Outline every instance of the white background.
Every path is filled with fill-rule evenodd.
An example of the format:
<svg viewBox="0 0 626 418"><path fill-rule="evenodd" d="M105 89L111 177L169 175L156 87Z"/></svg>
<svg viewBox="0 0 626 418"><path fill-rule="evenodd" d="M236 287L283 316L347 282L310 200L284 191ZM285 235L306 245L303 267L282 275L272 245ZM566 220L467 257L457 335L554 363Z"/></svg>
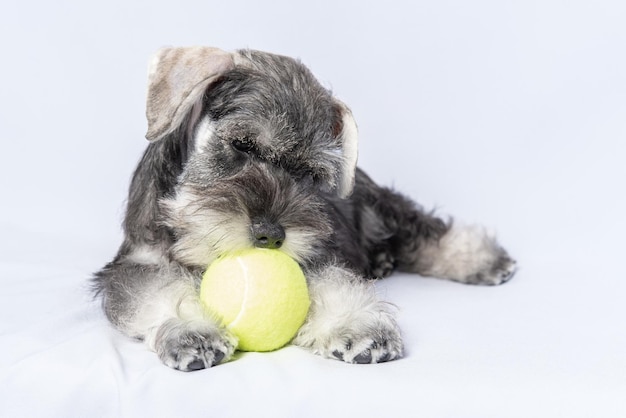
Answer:
<svg viewBox="0 0 626 418"><path fill-rule="evenodd" d="M626 416L626 274L623 269L626 228L626 4L622 1L332 1L176 1L4 1L0 7L0 191L0 279L7 290L0 293L0 416L4 404L14 415L135 415L149 411L195 414L200 411L193 388L202 387L206 410L225 417L243 411L281 415L478 417ZM129 177L146 144L144 108L147 61L163 45L210 45L229 50L246 47L299 57L336 95L351 106L360 129L360 165L376 180L396 188L443 215L491 227L522 266L513 282L498 288L479 288L398 275L380 284L381 294L398 305L407 346L407 358L387 365L360 367L325 361L293 348L266 355L250 354L219 368L193 374L172 374L160 366L152 353L112 332L84 294L88 276L111 258L121 239L120 226ZM101 385L87 396L80 390L91 385Z"/></svg>

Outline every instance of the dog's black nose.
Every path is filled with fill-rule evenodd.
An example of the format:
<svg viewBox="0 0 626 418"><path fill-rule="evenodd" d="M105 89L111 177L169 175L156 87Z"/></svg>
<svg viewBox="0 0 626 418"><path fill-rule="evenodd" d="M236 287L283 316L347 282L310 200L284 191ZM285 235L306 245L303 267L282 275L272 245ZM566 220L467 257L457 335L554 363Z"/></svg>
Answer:
<svg viewBox="0 0 626 418"><path fill-rule="evenodd" d="M283 227L277 224L266 222L258 222L252 224L252 236L254 245L259 248L278 249L283 245L286 236Z"/></svg>

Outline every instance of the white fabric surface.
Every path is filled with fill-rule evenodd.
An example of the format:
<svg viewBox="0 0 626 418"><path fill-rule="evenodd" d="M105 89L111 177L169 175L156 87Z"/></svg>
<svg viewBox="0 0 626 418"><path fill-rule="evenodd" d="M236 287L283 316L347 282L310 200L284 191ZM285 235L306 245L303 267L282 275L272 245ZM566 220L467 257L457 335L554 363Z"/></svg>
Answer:
<svg viewBox="0 0 626 418"><path fill-rule="evenodd" d="M113 330L89 296L86 279L95 265L84 261L77 267L63 262L13 261L3 258L0 266L3 288L0 298L0 395L0 416L7 417L161 416L280 417L358 416L509 417L599 416L620 418L626 411L625 391L626 341L623 330L623 282L609 272L594 283L576 279L585 274L565 265L551 266L532 259L524 260L518 276L506 286L491 288L474 287L399 274L378 283L380 294L398 306L407 350L405 359L380 365L347 365L337 361L325 360L292 346L272 353L240 353L235 360L212 369L190 373L177 372L161 365L155 354ZM75 258L90 260L78 243L64 242ZM31 238L33 255L56 244Z"/></svg>
<svg viewBox="0 0 626 418"><path fill-rule="evenodd" d="M495 0L430 2L393 0L377 3L322 0L314 2L199 1L101 2L35 0L31 2L4 2L0 8L0 46L4 54L0 72L0 191L0 417L477 417L604 417L626 418L626 276L624 269L626 150L626 3L620 0L503 2ZM150 54L163 45L210 45L231 49L247 46L299 57L352 108L361 133L359 164L380 183L391 185L437 211L494 228L522 267L513 281L503 287L481 288L398 274L378 283L381 295L397 305L407 351L404 359L380 365L360 366L325 360L293 347L266 354L248 353L212 369L189 374L162 367L155 354L111 329L88 291L88 277L112 257L120 241L119 223L130 174L143 148L146 67Z"/></svg>

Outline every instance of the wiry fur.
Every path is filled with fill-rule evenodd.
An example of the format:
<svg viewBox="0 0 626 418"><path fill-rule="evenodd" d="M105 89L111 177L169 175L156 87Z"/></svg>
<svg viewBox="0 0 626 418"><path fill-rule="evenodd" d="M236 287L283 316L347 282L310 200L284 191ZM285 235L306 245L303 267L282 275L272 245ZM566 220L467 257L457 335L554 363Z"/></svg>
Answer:
<svg viewBox="0 0 626 418"><path fill-rule="evenodd" d="M310 273L310 292L316 296L312 301L309 314L309 320L302 326L293 342L298 345L309 348L315 353L328 358L335 358L351 363L374 363L387 361L400 357L403 349L400 331L395 321L393 306L378 299L371 282L363 281L361 277L348 270L335 266L329 266Z"/></svg>
<svg viewBox="0 0 626 418"><path fill-rule="evenodd" d="M323 356L354 363L375 363L401 358L404 349L392 306L379 300L368 279L389 276L395 269L476 284L500 284L512 277L514 262L494 240L479 229L454 227L398 193L375 184L364 172L356 168L356 127L348 108L322 87L300 62L286 57L246 50L229 55L220 50L198 49L164 49L151 72L151 88L148 101L151 127L148 137L158 140L148 147L132 178L124 227L125 238L115 259L94 275L94 285L110 321L125 334L142 340L170 367L186 371L206 368L230 359L238 340L203 309L197 295L202 271L220 254L255 246L273 246L297 260L306 272L312 303L307 320L292 342ZM182 58L207 69L194 67L193 83L207 83L198 98L190 97L196 85L183 89L184 98L177 97L177 89L186 82ZM171 87L167 64L178 70L175 86ZM159 116L176 114L177 126Z"/></svg>

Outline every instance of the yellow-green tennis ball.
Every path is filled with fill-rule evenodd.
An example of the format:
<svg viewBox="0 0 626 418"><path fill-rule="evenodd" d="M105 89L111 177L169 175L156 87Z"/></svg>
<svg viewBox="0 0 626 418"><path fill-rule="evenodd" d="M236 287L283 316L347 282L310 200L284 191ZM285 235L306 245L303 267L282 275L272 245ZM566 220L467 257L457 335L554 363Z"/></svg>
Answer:
<svg viewBox="0 0 626 418"><path fill-rule="evenodd" d="M238 349L244 351L271 351L282 347L292 339L304 322L309 308L310 302L306 280L298 263L281 251L266 249L251 249L220 257L210 265L204 274L200 290L200 298L208 310L218 316L226 327L239 339Z"/></svg>

